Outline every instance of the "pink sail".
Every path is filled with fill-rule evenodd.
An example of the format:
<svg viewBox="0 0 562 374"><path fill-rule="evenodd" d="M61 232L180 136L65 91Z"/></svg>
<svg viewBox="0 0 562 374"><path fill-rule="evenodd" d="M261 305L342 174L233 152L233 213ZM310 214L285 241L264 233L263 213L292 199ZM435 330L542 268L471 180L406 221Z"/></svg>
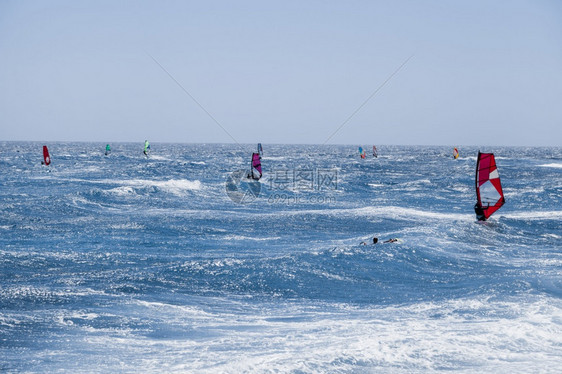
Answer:
<svg viewBox="0 0 562 374"><path fill-rule="evenodd" d="M260 153L253 153L252 156L252 163L251 174L252 178L258 180L262 177L261 158L259 154Z"/></svg>
<svg viewBox="0 0 562 374"><path fill-rule="evenodd" d="M479 220L486 220L504 204L505 200L498 171L493 153L480 153L479 151L477 162L475 183L477 199L477 202L474 208Z"/></svg>

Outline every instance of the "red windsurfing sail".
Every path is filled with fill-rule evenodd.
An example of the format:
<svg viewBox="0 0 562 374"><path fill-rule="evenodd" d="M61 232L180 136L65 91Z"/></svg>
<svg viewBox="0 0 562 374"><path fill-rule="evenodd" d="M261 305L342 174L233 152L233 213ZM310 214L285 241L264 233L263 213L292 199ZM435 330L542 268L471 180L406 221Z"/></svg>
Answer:
<svg viewBox="0 0 562 374"><path fill-rule="evenodd" d="M253 153L252 156L252 161L251 174L252 178L258 180L262 177L261 158L259 154L260 153Z"/></svg>
<svg viewBox="0 0 562 374"><path fill-rule="evenodd" d="M43 146L43 150L44 164L46 165L50 165L51 161L48 149L46 145Z"/></svg>
<svg viewBox="0 0 562 374"><path fill-rule="evenodd" d="M493 153L480 153L479 151L477 160L476 171L475 186L476 188L477 202L474 208L478 219L481 220L486 220L505 203L505 200L498 171Z"/></svg>

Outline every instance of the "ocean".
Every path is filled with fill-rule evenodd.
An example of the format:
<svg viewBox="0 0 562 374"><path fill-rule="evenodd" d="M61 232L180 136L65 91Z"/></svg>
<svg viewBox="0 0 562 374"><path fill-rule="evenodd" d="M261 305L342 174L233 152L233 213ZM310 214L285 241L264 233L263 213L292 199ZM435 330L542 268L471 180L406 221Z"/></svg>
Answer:
<svg viewBox="0 0 562 374"><path fill-rule="evenodd" d="M476 222L474 181L477 147L459 146L460 159L452 159L453 146L378 146L378 159L372 156L366 143L367 159L361 159L356 146L330 145L263 145L263 178L258 182L245 178L256 145L152 143L150 157L143 156L143 143L111 143L111 154L104 157L105 143L49 142L52 164L42 165L42 142L0 142L0 371L22 373L138 373L325 373L528 372L559 373L562 353L562 148L510 147L480 147L481 152L494 152L507 203L486 222ZM381 240L375 245L360 245L376 236ZM400 239L394 243L381 243L390 238Z"/></svg>

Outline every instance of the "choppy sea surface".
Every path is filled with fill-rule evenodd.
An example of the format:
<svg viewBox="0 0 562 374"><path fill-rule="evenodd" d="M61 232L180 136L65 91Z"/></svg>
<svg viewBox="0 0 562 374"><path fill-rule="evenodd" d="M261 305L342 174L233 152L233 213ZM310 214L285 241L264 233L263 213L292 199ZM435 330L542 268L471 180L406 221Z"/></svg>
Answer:
<svg viewBox="0 0 562 374"><path fill-rule="evenodd" d="M401 373L447 371L466 372L559 372L562 355L562 148L482 147L482 152L494 152L507 203L486 223L476 223L474 181L477 147L459 147L460 159L452 159L452 147L378 146L379 157L359 158L356 146L264 145L263 178L254 184L235 172L248 168L255 145L153 144L150 158L142 155L143 143L113 143L110 156L104 156L105 143L49 143L52 165L42 166L42 142L0 142L0 372L166 372ZM398 238L398 243L359 245L375 236L381 239Z"/></svg>

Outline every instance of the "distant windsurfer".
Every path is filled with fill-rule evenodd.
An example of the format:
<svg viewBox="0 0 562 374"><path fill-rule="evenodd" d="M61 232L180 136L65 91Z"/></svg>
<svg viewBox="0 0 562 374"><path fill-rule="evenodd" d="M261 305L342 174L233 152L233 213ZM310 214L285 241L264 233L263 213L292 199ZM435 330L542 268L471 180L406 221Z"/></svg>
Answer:
<svg viewBox="0 0 562 374"><path fill-rule="evenodd" d="M111 153L110 145L108 144L107 143L105 151L105 155L109 155L110 151Z"/></svg>
<svg viewBox="0 0 562 374"><path fill-rule="evenodd" d="M149 142L147 141L149 140L145 140L144 146L144 150L143 152L147 158L149 156L150 146Z"/></svg>
<svg viewBox="0 0 562 374"><path fill-rule="evenodd" d="M44 161L41 163L48 166L51 162L50 155L48 149L46 145L44 145L43 148L43 157Z"/></svg>
<svg viewBox="0 0 562 374"><path fill-rule="evenodd" d="M249 173L247 174L247 178L250 179L259 180L262 176L261 160L261 156L257 153L254 152L252 155L252 159Z"/></svg>

